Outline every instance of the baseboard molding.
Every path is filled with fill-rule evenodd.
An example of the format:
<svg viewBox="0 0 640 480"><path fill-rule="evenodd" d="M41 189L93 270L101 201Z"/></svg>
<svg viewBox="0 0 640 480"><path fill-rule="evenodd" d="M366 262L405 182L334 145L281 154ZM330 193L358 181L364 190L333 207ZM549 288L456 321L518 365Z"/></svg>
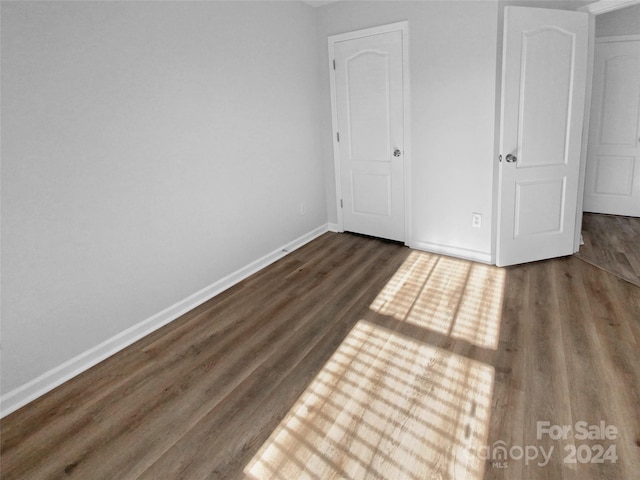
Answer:
<svg viewBox="0 0 640 480"><path fill-rule="evenodd" d="M328 231L334 232L335 233L339 233L343 232L343 231L339 225L335 223L329 223L328 226Z"/></svg>
<svg viewBox="0 0 640 480"><path fill-rule="evenodd" d="M328 231L330 227L326 224L305 234L291 242L243 267L158 313L125 330L36 378L0 397L0 418L11 413L132 344L174 320L246 278L278 260Z"/></svg>
<svg viewBox="0 0 640 480"><path fill-rule="evenodd" d="M493 264L494 262L490 253L457 247L449 246L435 243L416 241L412 241L408 246L412 248L429 252L440 254L487 264Z"/></svg>

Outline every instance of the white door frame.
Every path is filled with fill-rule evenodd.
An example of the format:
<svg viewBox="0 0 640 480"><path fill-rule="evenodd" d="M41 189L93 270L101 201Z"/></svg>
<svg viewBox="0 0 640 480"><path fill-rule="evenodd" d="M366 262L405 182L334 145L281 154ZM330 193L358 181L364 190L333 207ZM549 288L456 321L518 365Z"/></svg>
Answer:
<svg viewBox="0 0 640 480"><path fill-rule="evenodd" d="M340 164L339 147L337 139L338 125L336 83L334 66L335 52L335 44L342 41L349 40L386 33L400 31L403 39L402 49L403 53L403 124L404 190L405 238L403 242L409 246L411 238L411 193L410 189L411 169L411 141L410 106L409 57L408 20L346 33L328 36L331 105L334 165L336 196L337 223L339 232L344 232L344 224L343 211L340 204L342 198L342 188L340 174Z"/></svg>
<svg viewBox="0 0 640 480"><path fill-rule="evenodd" d="M640 0L600 0L577 9L589 13L589 37L587 67L587 79L585 101L585 109L581 150L580 166L578 190L578 200L576 212L576 223L574 243L574 252L578 252L582 241L582 224L585 182L586 172L587 152L589 137L592 96L595 54L595 20L596 16L602 14L640 4Z"/></svg>

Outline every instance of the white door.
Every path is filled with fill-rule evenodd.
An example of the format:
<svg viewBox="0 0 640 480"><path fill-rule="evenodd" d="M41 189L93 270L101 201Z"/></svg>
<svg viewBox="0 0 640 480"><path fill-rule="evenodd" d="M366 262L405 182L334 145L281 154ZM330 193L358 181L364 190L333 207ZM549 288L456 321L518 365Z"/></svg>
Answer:
<svg viewBox="0 0 640 480"><path fill-rule="evenodd" d="M403 61L407 30L396 26L395 30L372 34L380 29L373 29L329 38L335 62L334 77L335 98L334 117L336 130L334 144L337 154L338 193L342 209L342 224L344 230L394 240L405 241L405 216L404 179L405 149Z"/></svg>
<svg viewBox="0 0 640 480"><path fill-rule="evenodd" d="M616 41L596 39L595 52L591 118L587 156L584 203L583 210L590 212L635 216L640 216L640 37L635 41Z"/></svg>
<svg viewBox="0 0 640 480"><path fill-rule="evenodd" d="M577 208L580 158L587 67L588 13L520 7L505 7L501 123L498 204L497 265L502 266L573 254Z"/></svg>

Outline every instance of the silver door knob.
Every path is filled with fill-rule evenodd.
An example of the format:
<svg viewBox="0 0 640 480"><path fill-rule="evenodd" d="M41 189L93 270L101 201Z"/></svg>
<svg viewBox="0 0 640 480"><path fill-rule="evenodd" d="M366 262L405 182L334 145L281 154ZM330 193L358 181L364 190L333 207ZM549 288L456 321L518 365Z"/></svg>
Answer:
<svg viewBox="0 0 640 480"><path fill-rule="evenodd" d="M401 153L401 150L399 149L395 149L393 153L394 157L400 157Z"/></svg>
<svg viewBox="0 0 640 480"><path fill-rule="evenodd" d="M517 161L517 157L511 154L507 154L505 160L509 163L513 163Z"/></svg>

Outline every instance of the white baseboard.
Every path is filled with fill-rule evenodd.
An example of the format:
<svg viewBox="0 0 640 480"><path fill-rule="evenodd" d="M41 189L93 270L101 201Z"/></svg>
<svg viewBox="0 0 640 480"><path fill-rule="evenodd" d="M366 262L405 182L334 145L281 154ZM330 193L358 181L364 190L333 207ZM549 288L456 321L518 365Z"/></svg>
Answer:
<svg viewBox="0 0 640 480"><path fill-rule="evenodd" d="M339 233L343 232L343 231L338 224L334 223L329 223L328 226L328 231L334 232L335 233Z"/></svg>
<svg viewBox="0 0 640 480"><path fill-rule="evenodd" d="M0 397L0 418L4 417L76 376L186 313L253 274L328 231L329 225L324 225L305 234L291 242L245 266L158 313L125 330L62 364Z"/></svg>
<svg viewBox="0 0 640 480"><path fill-rule="evenodd" d="M493 264L494 262L490 253L457 247L449 246L435 243L416 241L412 241L408 247L425 251L454 257L478 262L488 264Z"/></svg>

